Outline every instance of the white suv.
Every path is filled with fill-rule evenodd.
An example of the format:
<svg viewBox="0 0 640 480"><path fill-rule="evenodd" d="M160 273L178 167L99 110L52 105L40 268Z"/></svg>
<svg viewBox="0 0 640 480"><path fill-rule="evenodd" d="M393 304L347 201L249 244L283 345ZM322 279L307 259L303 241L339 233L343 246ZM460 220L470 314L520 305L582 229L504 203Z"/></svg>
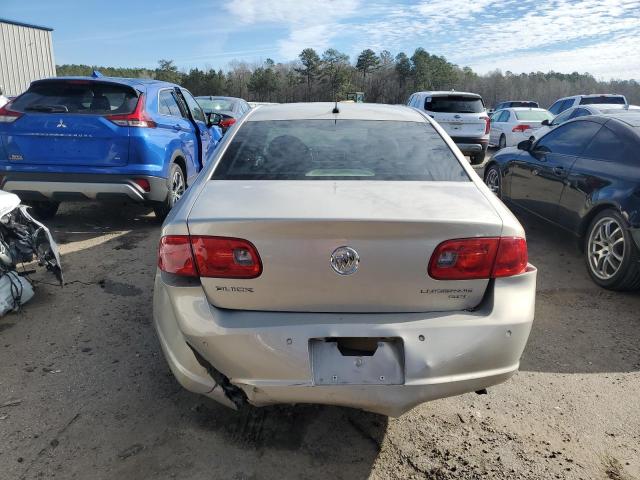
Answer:
<svg viewBox="0 0 640 480"><path fill-rule="evenodd" d="M413 93L409 98L407 105L421 110L437 121L457 145L464 155L468 155L474 165L481 164L484 160L489 140L490 122L481 96L473 93L452 91L428 91Z"/></svg>
<svg viewBox="0 0 640 480"><path fill-rule="evenodd" d="M570 108L582 105L614 104L617 105L628 105L627 99L624 95L614 94L590 94L586 95L577 95L558 99L548 110L554 115L557 115Z"/></svg>

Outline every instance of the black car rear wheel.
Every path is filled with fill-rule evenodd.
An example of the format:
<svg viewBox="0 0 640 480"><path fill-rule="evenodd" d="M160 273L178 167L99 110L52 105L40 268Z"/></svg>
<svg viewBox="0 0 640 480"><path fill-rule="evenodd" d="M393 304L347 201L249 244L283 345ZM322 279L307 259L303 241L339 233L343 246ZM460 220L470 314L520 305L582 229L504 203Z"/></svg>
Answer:
<svg viewBox="0 0 640 480"><path fill-rule="evenodd" d="M629 232L625 219L616 211L612 209L607 209L596 215L589 226L585 240L585 258L588 271L594 282L604 288L615 290L635 290L640 288L640 257L639 252Z"/></svg>
<svg viewBox="0 0 640 480"><path fill-rule="evenodd" d="M501 175L499 167L496 165L491 165L487 170L485 174L485 183L494 194L499 198L501 198Z"/></svg>

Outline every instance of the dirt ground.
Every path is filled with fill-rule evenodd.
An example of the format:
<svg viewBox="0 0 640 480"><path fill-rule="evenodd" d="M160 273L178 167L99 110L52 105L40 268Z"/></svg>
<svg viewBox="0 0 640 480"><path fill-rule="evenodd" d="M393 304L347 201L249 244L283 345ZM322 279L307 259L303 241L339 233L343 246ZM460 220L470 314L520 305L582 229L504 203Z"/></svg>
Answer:
<svg viewBox="0 0 640 480"><path fill-rule="evenodd" d="M299 405L252 409L238 413L183 390L169 372L152 327L151 297L159 226L152 213L137 207L120 208L89 204L67 204L50 224L61 245L66 284L64 288L38 283L36 296L22 311L0 318L0 479L156 479L403 478L623 479L640 478L640 295L604 292L590 282L573 239L533 219L520 215L528 234L531 261L539 268L536 320L518 375L505 384L490 389L488 395L469 394L425 404L396 419L344 408ZM49 276L38 274L35 279L51 281Z"/></svg>

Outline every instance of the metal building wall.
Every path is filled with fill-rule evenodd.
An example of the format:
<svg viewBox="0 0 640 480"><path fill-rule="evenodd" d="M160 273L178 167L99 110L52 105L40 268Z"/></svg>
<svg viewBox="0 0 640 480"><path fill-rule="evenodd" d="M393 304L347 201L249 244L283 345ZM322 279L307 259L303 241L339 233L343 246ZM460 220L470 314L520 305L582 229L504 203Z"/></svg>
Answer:
<svg viewBox="0 0 640 480"><path fill-rule="evenodd" d="M0 21L0 86L4 95L9 96L17 95L25 91L32 80L56 76L52 42L52 35L50 30L14 24Z"/></svg>

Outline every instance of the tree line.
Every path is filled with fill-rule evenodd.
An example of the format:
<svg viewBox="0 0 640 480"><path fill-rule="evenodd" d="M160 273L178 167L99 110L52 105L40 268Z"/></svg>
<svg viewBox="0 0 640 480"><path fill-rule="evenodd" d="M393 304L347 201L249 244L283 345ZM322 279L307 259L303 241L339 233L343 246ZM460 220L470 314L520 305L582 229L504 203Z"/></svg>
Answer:
<svg viewBox="0 0 640 480"><path fill-rule="evenodd" d="M424 48L417 48L410 57L404 51L394 55L385 50L378 53L366 48L352 62L347 54L330 47L321 54L310 48L305 48L294 61L276 63L271 58L257 64L234 60L223 70L193 68L188 71L180 71L172 60L161 59L155 69L105 67L69 64L57 66L57 76L88 75L95 69L107 76L159 79L182 85L196 95L224 95L244 98L250 101L287 102L310 101L329 101L345 99L349 92L363 91L367 102L403 104L412 92L425 90L447 90L470 91L482 95L488 107L500 101L513 99L538 101L541 106L548 107L558 98L569 95L595 93L623 93L631 103L640 104L640 83L635 80L598 80L588 73L535 72L516 74L497 70L484 74L478 74L468 67L460 67L448 61L444 57L428 53Z"/></svg>

